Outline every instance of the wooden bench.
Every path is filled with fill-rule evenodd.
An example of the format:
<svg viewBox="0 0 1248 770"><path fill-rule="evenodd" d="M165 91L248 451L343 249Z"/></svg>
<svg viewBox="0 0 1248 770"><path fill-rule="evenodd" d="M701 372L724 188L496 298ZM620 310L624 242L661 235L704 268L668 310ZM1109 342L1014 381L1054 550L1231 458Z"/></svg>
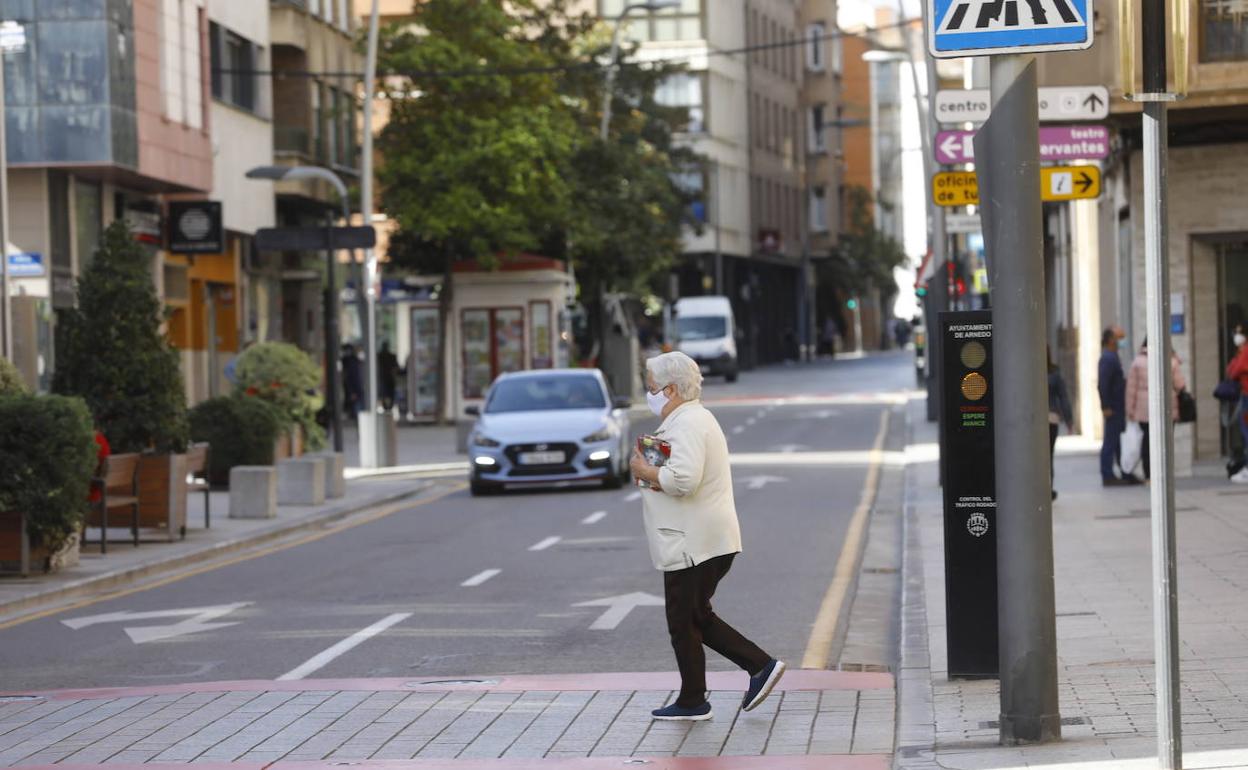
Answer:
<svg viewBox="0 0 1248 770"><path fill-rule="evenodd" d="M137 475L140 455L136 453L112 455L105 459L101 476L92 480L93 489L98 490L99 496L92 507L92 513L98 514L98 518L88 517L87 526L101 526L101 553L107 553L108 512L113 509L128 508L132 509L132 522L131 526L134 545L139 546L139 507ZM86 545L85 527L82 544Z"/></svg>
<svg viewBox="0 0 1248 770"><path fill-rule="evenodd" d="M204 525L206 529L210 527L211 486L208 480L208 473L210 462L210 445L206 443L191 444L187 452L187 474L188 478L187 489L188 493L197 492L202 492L204 497Z"/></svg>

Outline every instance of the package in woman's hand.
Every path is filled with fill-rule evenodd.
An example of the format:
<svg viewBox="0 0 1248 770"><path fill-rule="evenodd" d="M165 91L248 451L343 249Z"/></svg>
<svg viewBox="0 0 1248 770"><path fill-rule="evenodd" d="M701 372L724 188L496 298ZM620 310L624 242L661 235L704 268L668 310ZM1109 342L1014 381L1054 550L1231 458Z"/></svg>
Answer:
<svg viewBox="0 0 1248 770"><path fill-rule="evenodd" d="M671 446L669 442L652 435L642 435L637 438L637 449L648 464L657 467L664 465L671 455ZM656 490L660 488L643 479L635 479L637 486Z"/></svg>

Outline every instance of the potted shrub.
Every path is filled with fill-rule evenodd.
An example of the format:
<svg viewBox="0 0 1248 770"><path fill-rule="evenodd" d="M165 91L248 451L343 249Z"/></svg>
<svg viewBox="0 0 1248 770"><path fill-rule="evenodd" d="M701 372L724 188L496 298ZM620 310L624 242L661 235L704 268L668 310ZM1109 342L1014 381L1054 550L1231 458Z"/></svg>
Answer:
<svg viewBox="0 0 1248 770"><path fill-rule="evenodd" d="M190 410L190 435L194 442L205 441L212 445L208 478L213 485L227 485L230 469L239 465L272 465L275 459L275 447L279 435L283 433L283 418L267 402L257 398L235 395L210 399L199 404Z"/></svg>
<svg viewBox="0 0 1248 770"><path fill-rule="evenodd" d="M46 571L59 569L77 564L80 529L86 510L91 479L97 463L97 449L89 411L81 399L56 396L33 396L5 386L0 373L0 569L18 569L21 561L21 521L24 513L32 567ZM0 359L0 372L6 362Z"/></svg>
<svg viewBox="0 0 1248 770"><path fill-rule="evenodd" d="M78 306L65 312L58 324L57 365L53 383L55 393L82 396L114 453L143 452L139 473L140 526L164 528L170 540L186 531L186 449L188 437L186 396L177 352L163 333L164 310L151 280L150 259L121 220L107 227L99 250L77 283Z"/></svg>
<svg viewBox="0 0 1248 770"><path fill-rule="evenodd" d="M319 450L325 445L325 432L314 418L323 401L318 391L321 379L321 372L315 361L305 352L288 343L268 342L251 346L239 355L235 366L236 380L236 394L244 398L256 398L264 401L275 409L283 422L284 436L278 438L277 458L298 456L305 450Z"/></svg>

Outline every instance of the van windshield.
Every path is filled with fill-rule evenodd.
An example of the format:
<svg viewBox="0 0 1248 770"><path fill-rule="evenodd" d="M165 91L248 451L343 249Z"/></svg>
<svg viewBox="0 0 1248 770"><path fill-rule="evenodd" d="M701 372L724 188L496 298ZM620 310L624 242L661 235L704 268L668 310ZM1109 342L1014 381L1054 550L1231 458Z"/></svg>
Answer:
<svg viewBox="0 0 1248 770"><path fill-rule="evenodd" d="M690 317L679 317L676 322L677 339L690 341L722 338L727 335L726 319L721 316L694 316Z"/></svg>

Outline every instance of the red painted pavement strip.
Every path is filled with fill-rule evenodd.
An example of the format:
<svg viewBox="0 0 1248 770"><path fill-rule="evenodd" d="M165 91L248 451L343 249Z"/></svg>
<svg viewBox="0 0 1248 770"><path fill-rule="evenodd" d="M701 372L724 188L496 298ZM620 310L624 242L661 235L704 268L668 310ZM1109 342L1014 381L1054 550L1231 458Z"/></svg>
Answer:
<svg viewBox="0 0 1248 770"><path fill-rule="evenodd" d="M652 672L630 673L617 672L589 674L402 678L315 679L288 681L252 680L188 683L183 684L0 693L0 696L37 695L53 700L95 699L203 692L403 691L469 691L490 690L504 692L545 691L602 691L679 690L679 674L675 672ZM777 691L859 690L890 689L894 686L893 676L887 673L849 672L806 669L790 669L776 686ZM708 688L717 691L743 691L747 680L743 672L708 672Z"/></svg>
<svg viewBox="0 0 1248 770"><path fill-rule="evenodd" d="M189 766L199 770L320 770L337 767L361 767L373 770L392 768L399 770L572 770L609 770L613 768L645 770L889 770L890 762L886 755L806 755L798 756L636 757L474 759L346 760L326 760L306 762L240 763L201 763L185 764L155 763L140 765L145 770L186 770ZM96 770L104 765L59 764L54 765L30 766L30 770ZM122 767L114 764L107 767Z"/></svg>

